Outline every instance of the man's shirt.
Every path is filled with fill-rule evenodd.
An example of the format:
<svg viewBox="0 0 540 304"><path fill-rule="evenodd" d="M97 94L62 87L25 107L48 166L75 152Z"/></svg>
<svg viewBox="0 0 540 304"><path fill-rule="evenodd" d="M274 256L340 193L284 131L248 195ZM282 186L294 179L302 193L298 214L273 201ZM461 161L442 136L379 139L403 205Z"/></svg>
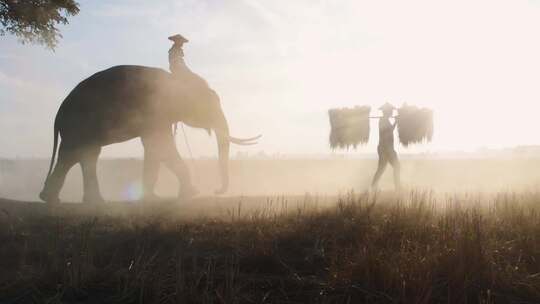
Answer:
<svg viewBox="0 0 540 304"><path fill-rule="evenodd" d="M394 144L394 137L393 130L394 132L394 127L390 122L388 118L380 118L379 123L379 147L388 148L392 148L393 150Z"/></svg>

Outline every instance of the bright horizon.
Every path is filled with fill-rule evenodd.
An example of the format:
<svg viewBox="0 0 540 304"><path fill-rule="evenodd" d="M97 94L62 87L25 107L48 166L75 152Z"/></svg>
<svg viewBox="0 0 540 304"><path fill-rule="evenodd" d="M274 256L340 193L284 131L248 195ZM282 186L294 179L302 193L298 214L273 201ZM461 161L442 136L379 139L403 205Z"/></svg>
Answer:
<svg viewBox="0 0 540 304"><path fill-rule="evenodd" d="M172 1L126 1L103 2L80 1L81 13L70 19L70 24L61 28L63 36L55 52L33 45L22 45L11 35L0 37L0 128L5 131L0 137L1 157L49 157L52 149L52 124L57 110L63 99L76 84L94 73L114 65L131 64L154 66L167 69L167 51L170 46L167 36L179 32L191 41L185 46L186 61L193 71L204 77L219 94L233 135L245 137L263 133L259 146L232 148L232 156L238 151L292 154L318 154L331 153L328 143L329 126L327 112L329 108L369 104L374 110L386 100L400 106L403 102L432 108L435 112L435 135L433 143L409 149L397 148L402 152L463 150L470 151L483 147L498 148L526 145L540 145L540 140L535 133L540 127L537 117L540 95L537 85L540 75L540 1L455 1L442 3L437 1L378 1L374 4L364 1L297 1L293 3L286 1ZM195 156L211 156L217 153L215 141L203 131L187 127L186 131ZM104 157L142 156L142 145L136 140L104 148ZM373 123L370 144L350 153L376 153L377 131ZM177 140L181 155L188 157L181 128Z"/></svg>

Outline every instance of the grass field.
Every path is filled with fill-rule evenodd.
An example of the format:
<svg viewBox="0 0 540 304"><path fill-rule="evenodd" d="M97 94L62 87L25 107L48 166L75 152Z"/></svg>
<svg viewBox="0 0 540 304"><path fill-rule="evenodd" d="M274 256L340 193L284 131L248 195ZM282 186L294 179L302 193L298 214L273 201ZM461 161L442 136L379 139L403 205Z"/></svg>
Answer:
<svg viewBox="0 0 540 304"><path fill-rule="evenodd" d="M413 190L399 195L391 193L350 193L337 197L306 196L200 198L184 202L167 201L147 203L117 202L100 205L63 204L53 208L44 204L1 200L0 206L0 303L540 303L540 192L440 194Z"/></svg>

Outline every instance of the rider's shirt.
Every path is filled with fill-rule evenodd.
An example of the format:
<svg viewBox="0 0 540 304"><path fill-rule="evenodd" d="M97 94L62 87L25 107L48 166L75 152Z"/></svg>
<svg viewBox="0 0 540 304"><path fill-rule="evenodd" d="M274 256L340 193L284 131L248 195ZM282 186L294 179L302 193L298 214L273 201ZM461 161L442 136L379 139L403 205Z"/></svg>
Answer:
<svg viewBox="0 0 540 304"><path fill-rule="evenodd" d="M168 54L169 64L169 68L172 73L176 73L177 72L181 69L186 68L184 60L184 53L181 45L175 43L169 50Z"/></svg>

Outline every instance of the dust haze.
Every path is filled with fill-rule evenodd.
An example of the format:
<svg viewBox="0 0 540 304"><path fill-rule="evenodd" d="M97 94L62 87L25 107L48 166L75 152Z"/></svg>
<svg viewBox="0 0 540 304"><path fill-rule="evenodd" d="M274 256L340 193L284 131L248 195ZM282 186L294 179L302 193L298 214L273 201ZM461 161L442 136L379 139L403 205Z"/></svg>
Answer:
<svg viewBox="0 0 540 304"><path fill-rule="evenodd" d="M239 1L44 0L36 1L0 0L0 303L536 303L540 303L540 139L538 73L540 65L540 0L368 1L259 0Z"/></svg>
<svg viewBox="0 0 540 304"><path fill-rule="evenodd" d="M262 159L230 160L231 185L228 195L235 196L249 196L302 195L306 193L322 195L332 195L343 194L350 190L361 192L367 190L376 167L376 159ZM514 158L502 157L481 159L477 158L436 158L426 159L415 157L402 159L402 179L405 187L427 189L439 192L495 192L533 190L540 184L540 159L518 157ZM31 201L37 200L37 194L41 189L48 165L48 159L24 160L10 160L0 160L0 196L6 198ZM98 164L98 174L104 196L111 200L120 201L139 199L141 194L142 159L102 159ZM192 174L193 183L201 190L201 195L210 195L219 184L218 168L215 159L201 160L187 160L185 160ZM77 165L69 173L60 197L66 201L77 202L81 200L82 190L82 181L80 169ZM163 197L175 197L178 187L178 183L174 175L167 170L161 170L156 192ZM392 188L391 173L387 172L382 178L381 185L382 190Z"/></svg>

